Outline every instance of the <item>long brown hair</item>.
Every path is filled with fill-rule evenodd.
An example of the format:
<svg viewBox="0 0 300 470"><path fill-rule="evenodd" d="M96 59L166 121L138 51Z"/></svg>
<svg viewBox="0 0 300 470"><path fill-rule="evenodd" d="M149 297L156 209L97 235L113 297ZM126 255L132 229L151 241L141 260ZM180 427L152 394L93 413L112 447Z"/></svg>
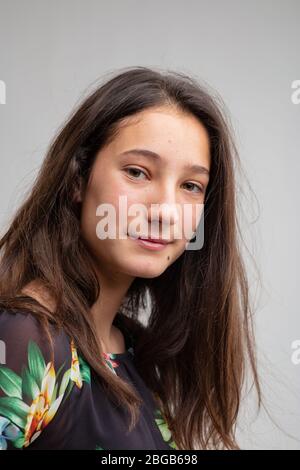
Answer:
<svg viewBox="0 0 300 470"><path fill-rule="evenodd" d="M261 396L257 371L249 287L241 252L236 195L236 171L240 164L230 124L218 99L196 79L183 73L143 67L128 67L101 84L79 104L52 142L29 195L17 212L0 241L0 307L27 310L38 316L46 329L48 320L63 328L74 341L98 378L109 391L109 396L126 407L131 415L131 428L137 420L141 400L132 387L115 374L111 374L99 359L100 346L90 312L91 307L98 297L101 289L94 269L92 257L80 233L80 204L74 198L75 192L86 184L97 152L115 137L122 124L127 118L152 107L169 105L194 116L204 125L209 135L211 150L211 175L205 198L204 246L199 250L187 250L159 276L151 279L135 278L128 291L119 312L135 337L136 364L139 372L157 400L179 449L239 449L235 436L236 424L248 362L251 368L260 406ZM49 309L20 291L26 284L39 279L55 300L55 309ZM141 320L141 309L149 306L149 318L146 326Z"/></svg>

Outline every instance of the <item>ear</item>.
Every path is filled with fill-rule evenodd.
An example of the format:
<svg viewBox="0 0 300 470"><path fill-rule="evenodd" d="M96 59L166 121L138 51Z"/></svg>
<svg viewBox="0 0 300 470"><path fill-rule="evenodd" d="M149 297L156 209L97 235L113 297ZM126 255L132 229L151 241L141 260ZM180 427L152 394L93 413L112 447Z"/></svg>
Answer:
<svg viewBox="0 0 300 470"><path fill-rule="evenodd" d="M74 192L74 201L78 203L81 203L82 201L82 188L81 179L78 186L77 184L77 186Z"/></svg>
<svg viewBox="0 0 300 470"><path fill-rule="evenodd" d="M82 202L82 196L80 191L78 190L76 190L74 194L74 201L78 203Z"/></svg>

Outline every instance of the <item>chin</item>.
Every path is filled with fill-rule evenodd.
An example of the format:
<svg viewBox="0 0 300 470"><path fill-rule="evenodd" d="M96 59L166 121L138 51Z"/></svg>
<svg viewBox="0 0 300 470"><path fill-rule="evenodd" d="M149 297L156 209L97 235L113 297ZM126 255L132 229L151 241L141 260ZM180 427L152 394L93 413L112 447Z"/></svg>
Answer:
<svg viewBox="0 0 300 470"><path fill-rule="evenodd" d="M132 266L129 270L127 265L126 273L130 275L135 277L146 278L154 278L160 276L168 267L168 265L164 266L165 267L159 266L155 266L155 262L151 267L148 262L148 265L146 266L147 262L143 267L142 263L139 263L139 266Z"/></svg>

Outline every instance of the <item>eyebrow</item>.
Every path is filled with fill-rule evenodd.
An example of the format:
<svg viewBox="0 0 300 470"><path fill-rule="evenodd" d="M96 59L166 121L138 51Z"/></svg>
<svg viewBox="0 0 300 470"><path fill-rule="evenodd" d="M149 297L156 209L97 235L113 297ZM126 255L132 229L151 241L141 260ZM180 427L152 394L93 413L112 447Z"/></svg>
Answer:
<svg viewBox="0 0 300 470"><path fill-rule="evenodd" d="M156 161L161 160L162 160L162 157L158 154L157 153L147 149L135 148L123 152L119 155L126 155L131 154L138 155L142 155L146 157L150 158ZM184 169L188 170L209 176L209 171L207 168L197 164L186 164L185 166L184 164Z"/></svg>

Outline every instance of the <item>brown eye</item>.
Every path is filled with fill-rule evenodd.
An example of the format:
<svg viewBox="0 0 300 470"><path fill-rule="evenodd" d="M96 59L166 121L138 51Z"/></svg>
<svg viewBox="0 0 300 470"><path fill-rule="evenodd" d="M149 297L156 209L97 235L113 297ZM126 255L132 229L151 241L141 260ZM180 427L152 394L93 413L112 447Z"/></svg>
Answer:
<svg viewBox="0 0 300 470"><path fill-rule="evenodd" d="M188 191L190 192L203 193L203 189L202 187L191 182L189 182L184 184L189 185L190 185L191 188L191 185L193 189L193 187L197 190L195 191Z"/></svg>
<svg viewBox="0 0 300 470"><path fill-rule="evenodd" d="M130 172L134 174L129 176L133 176L134 179L140 179L137 174L143 174L145 177L146 175L143 171L138 168L134 167L130 167L125 169L126 172Z"/></svg>

